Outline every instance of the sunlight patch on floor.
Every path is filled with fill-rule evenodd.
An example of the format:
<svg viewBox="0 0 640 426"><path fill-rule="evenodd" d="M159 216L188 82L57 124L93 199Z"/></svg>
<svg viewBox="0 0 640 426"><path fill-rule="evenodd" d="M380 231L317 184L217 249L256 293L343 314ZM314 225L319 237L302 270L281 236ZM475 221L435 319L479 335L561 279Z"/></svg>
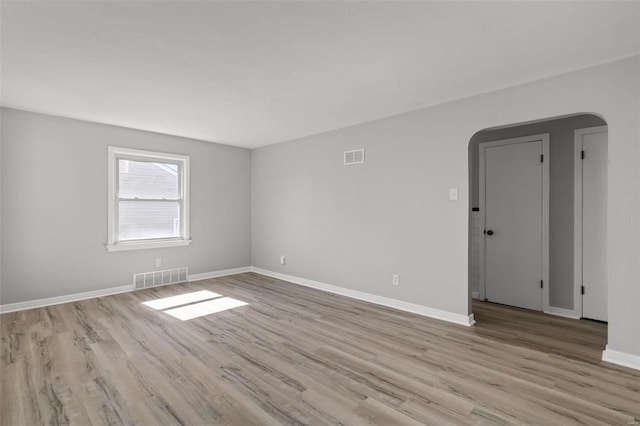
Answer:
<svg viewBox="0 0 640 426"><path fill-rule="evenodd" d="M248 303L206 290L204 290L143 302L142 304L156 310L159 310L174 317L184 321L247 305Z"/></svg>
<svg viewBox="0 0 640 426"><path fill-rule="evenodd" d="M165 310L164 312L184 321L203 316L247 305L247 303L239 300L228 297L222 297L216 299L184 306L177 308Z"/></svg>
<svg viewBox="0 0 640 426"><path fill-rule="evenodd" d="M222 295L207 290L198 291L174 296L167 297L160 299L144 302L143 303L144 305L157 310L162 310L183 305L185 305L200 301L222 297Z"/></svg>

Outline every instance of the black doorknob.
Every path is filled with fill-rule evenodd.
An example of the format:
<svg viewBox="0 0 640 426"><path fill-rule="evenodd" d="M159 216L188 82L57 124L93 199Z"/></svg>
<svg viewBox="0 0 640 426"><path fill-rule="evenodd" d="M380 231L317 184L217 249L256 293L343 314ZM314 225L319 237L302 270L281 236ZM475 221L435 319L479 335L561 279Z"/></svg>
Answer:
<svg viewBox="0 0 640 426"><path fill-rule="evenodd" d="M493 235L494 233L494 231L492 230L487 230L486 233L488 235Z"/></svg>

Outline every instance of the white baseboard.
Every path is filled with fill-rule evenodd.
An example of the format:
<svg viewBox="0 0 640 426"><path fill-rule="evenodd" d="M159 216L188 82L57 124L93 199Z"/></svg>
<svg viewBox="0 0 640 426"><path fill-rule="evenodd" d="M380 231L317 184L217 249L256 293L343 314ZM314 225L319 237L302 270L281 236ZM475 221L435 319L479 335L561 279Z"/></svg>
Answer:
<svg viewBox="0 0 640 426"><path fill-rule="evenodd" d="M479 292L475 291L472 291L472 298L475 299L479 299Z"/></svg>
<svg viewBox="0 0 640 426"><path fill-rule="evenodd" d="M127 292L135 290L133 284L129 285L91 291L47 298L15 303L0 305L0 313L7 313L48 306L78 301L111 295ZM188 282L248 272L252 269L248 266L244 267L196 274L186 276Z"/></svg>
<svg viewBox="0 0 640 426"><path fill-rule="evenodd" d="M251 267L251 271L263 275L279 279L300 285L343 296L417 314L466 326L472 326L475 322L473 314L467 316L411 303L368 293L336 286L316 281L271 271L256 267Z"/></svg>
<svg viewBox="0 0 640 426"><path fill-rule="evenodd" d="M250 272L252 267L247 266L243 267L236 268L217 271L194 274L188 275L187 280L188 282L207 279L214 278L243 273Z"/></svg>
<svg viewBox="0 0 640 426"><path fill-rule="evenodd" d="M640 355L636 355L609 349L607 344L607 348L603 351L602 360L611 363L627 367L634 369L640 370Z"/></svg>
<svg viewBox="0 0 640 426"><path fill-rule="evenodd" d="M580 315L573 310L555 307L549 306L544 311L544 313L573 319L580 319L581 317Z"/></svg>
<svg viewBox="0 0 640 426"><path fill-rule="evenodd" d="M132 284L128 285L97 290L47 298L21 302L0 305L0 313L4 313L13 312L54 305L72 302L94 298L117 294L131 291L134 289Z"/></svg>

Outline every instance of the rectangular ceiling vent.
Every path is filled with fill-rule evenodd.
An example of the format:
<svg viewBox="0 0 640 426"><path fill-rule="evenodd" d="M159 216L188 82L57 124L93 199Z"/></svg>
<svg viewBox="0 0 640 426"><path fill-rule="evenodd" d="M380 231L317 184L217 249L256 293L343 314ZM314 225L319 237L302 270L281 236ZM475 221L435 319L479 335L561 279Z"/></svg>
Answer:
<svg viewBox="0 0 640 426"><path fill-rule="evenodd" d="M351 165L364 164L365 160L365 153L364 149L356 149L358 150L344 151L344 165Z"/></svg>
<svg viewBox="0 0 640 426"><path fill-rule="evenodd" d="M158 286L183 282L187 281L188 271L186 267L182 268L178 268L160 271L156 271L136 274L133 277L134 288L139 289Z"/></svg>

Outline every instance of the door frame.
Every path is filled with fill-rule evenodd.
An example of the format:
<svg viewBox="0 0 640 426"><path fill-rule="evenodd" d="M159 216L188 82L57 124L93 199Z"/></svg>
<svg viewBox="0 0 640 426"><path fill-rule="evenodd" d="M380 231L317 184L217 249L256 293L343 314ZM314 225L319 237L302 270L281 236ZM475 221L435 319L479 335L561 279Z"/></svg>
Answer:
<svg viewBox="0 0 640 426"><path fill-rule="evenodd" d="M486 229L485 204L486 189L485 186L485 161L486 149L492 147L539 141L542 142L543 167L542 174L542 255L541 276L543 281L542 296L542 311L546 313L549 309L549 198L550 158L549 142L550 138L549 133L540 134L514 138L491 141L479 143L479 196L480 222L482 230ZM479 258L480 262L479 269L480 276L479 289L479 299L483 301L486 297L485 256L485 247L486 237L483 231L480 236Z"/></svg>
<svg viewBox="0 0 640 426"><path fill-rule="evenodd" d="M583 148L583 136L590 134L595 134L608 132L608 125L599 126L576 129L574 131L574 308L573 313L576 318L583 318L583 300L581 290L583 279L583 208L583 163L581 157L581 152ZM607 293L608 291L608 282L607 284Z"/></svg>

